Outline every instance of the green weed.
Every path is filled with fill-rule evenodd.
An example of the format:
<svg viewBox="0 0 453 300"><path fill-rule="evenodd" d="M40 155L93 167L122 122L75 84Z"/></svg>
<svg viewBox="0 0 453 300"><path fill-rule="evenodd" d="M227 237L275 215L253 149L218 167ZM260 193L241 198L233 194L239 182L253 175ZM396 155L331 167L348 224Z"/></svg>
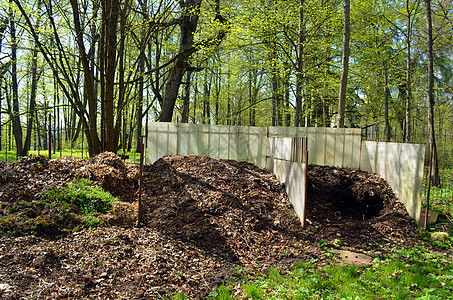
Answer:
<svg viewBox="0 0 453 300"><path fill-rule="evenodd" d="M56 224L66 227L70 227L75 224L66 224L67 220L71 220L70 213L76 209L82 213L83 217L83 225L89 228L93 228L97 227L103 223L97 216L98 214L105 213L111 206L114 201L118 201L118 199L102 189L101 187L92 186L89 179L79 179L55 190L49 190L44 193L44 201L50 203L53 212L52 215L52 221Z"/></svg>
<svg viewBox="0 0 453 300"><path fill-rule="evenodd" d="M242 295L246 295L247 299L393 299L445 299L449 298L453 289L453 260L444 253L436 252L420 246L409 249L398 249L385 257L375 259L371 266L363 267L351 265L325 265L321 267L309 262L301 263L295 266L292 271L282 274L276 269L270 269L267 275L262 275L253 280L234 282L221 290L228 290L239 285L242 290ZM220 299L218 293L209 295L214 299ZM221 299L244 299L242 298L235 298L228 294L228 298Z"/></svg>
<svg viewBox="0 0 453 300"><path fill-rule="evenodd" d="M110 206L112 202L119 200L99 187L92 186L89 179L80 179L56 190L50 190L45 192L45 200L55 205L59 204L66 205L70 204L74 205L82 211L86 216L94 213L105 213Z"/></svg>

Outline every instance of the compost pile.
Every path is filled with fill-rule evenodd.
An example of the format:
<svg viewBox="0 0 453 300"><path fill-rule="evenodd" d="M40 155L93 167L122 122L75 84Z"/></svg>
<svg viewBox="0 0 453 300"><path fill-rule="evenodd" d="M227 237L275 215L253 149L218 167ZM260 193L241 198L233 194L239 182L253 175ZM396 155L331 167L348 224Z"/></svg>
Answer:
<svg viewBox="0 0 453 300"><path fill-rule="evenodd" d="M397 202L389 186L378 176L366 172L328 167L311 166L309 172L307 214L307 227L303 229L288 200L284 186L272 174L248 163L197 156L165 157L144 168L143 219L141 228L134 227L131 218L137 207L138 167L124 162L113 153L105 153L88 160L69 158L50 160L40 157L27 157L16 163L0 163L0 217L3 236L0 241L0 296L6 298L124 298L131 299L164 297L176 292L183 292L191 298L205 297L229 277L264 271L271 267L277 267L283 270L300 261L325 258L325 245L368 252L372 250L377 255L396 245L408 246L414 243L415 223L407 214L403 206ZM100 218L105 221L105 225L94 229L74 229L58 226L53 209L41 200L46 190L57 188L77 178L90 178L93 184L103 187L121 199L112 209ZM68 212L73 224L78 224L76 212ZM35 236L26 234L30 228L34 229Z"/></svg>

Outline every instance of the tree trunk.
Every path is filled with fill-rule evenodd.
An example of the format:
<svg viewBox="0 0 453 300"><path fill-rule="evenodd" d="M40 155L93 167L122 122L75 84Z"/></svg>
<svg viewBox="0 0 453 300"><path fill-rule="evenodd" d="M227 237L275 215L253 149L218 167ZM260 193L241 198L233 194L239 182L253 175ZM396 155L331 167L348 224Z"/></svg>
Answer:
<svg viewBox="0 0 453 300"><path fill-rule="evenodd" d="M140 154L141 148L141 141L143 116L144 89L144 78L143 78L145 63L145 55L143 54L140 58L139 64L140 80L139 78L138 89L138 99L136 117L137 124L136 133L136 152ZM142 44L146 42L143 35L142 38Z"/></svg>
<svg viewBox="0 0 453 300"><path fill-rule="evenodd" d="M78 4L76 0L71 0L71 3L76 34L76 39L83 68L85 96L88 101L88 120L85 130L88 143L88 147L90 156L93 156L101 152L101 146L98 135L97 126L97 115L98 111L94 79L94 73L90 65L88 56L86 52L83 37L83 30L81 25Z"/></svg>
<svg viewBox="0 0 453 300"><path fill-rule="evenodd" d="M3 86L3 74L7 71L9 67L5 67L6 64L0 63L0 115L0 150L2 150L2 139L3 135L2 128L3 128L2 123L2 102L3 90L2 92ZM0 52L1 54L2 47L2 43L5 31L9 22L9 17L5 17L0 20Z"/></svg>
<svg viewBox="0 0 453 300"><path fill-rule="evenodd" d="M105 35L103 36L104 40L103 50L104 62L104 73L101 77L105 77L103 93L101 96L101 100L103 103L103 113L105 144L104 150L116 153L118 145L118 141L119 133L114 130L118 129L114 125L115 108L114 104L115 78L117 63L117 28L120 11L120 4L119 0L101 0L102 12L102 25Z"/></svg>
<svg viewBox="0 0 453 300"><path fill-rule="evenodd" d="M119 6L120 28L120 40L118 49L115 46L115 56L118 52L118 73L119 73L117 102L116 107L116 114L114 114L114 119L116 116L116 120L113 131L113 141L111 147L115 149L114 152L116 153L118 146L120 133L123 121L125 123L123 116L129 114L123 110L126 110L126 105L128 97L127 92L125 80L125 70L124 55L126 52L125 46L126 36L126 25L129 11L130 7L130 1L126 0L124 3L122 10L120 6L121 0L118 5ZM133 110L130 114L133 115ZM132 120L132 117L129 119Z"/></svg>
<svg viewBox="0 0 453 300"><path fill-rule="evenodd" d="M299 13L300 17L299 22L298 43L297 48L297 62L296 67L297 65L296 76L296 104L295 111L294 126L297 127L302 126L301 122L302 108L302 103L303 97L302 93L303 79L304 76L303 71L303 61L305 36L304 15L304 0L300 0L299 5Z"/></svg>
<svg viewBox="0 0 453 300"><path fill-rule="evenodd" d="M38 51L35 45L35 49L33 50L31 70L32 76L30 95L28 110L27 127L25 140L21 155L22 156L27 156L30 149L31 143L32 131L34 120L36 113L36 99L37 85L40 76L38 75L37 66L37 57Z"/></svg>
<svg viewBox="0 0 453 300"><path fill-rule="evenodd" d="M384 65L383 69L384 85L384 110L385 128L385 132L386 142L390 141L390 133L389 114L389 93L390 95L388 84L388 78L387 69Z"/></svg>
<svg viewBox="0 0 453 300"><path fill-rule="evenodd" d="M181 119L181 123L188 123L190 99L190 93L191 79L192 71L188 70L186 74L186 79L184 95L183 102L183 107Z"/></svg>
<svg viewBox="0 0 453 300"><path fill-rule="evenodd" d="M186 1L179 1L183 15L182 20L179 24L181 34L178 54L179 55L172 69L165 88L166 92L163 100L160 118L160 122L171 122L174 108L182 80L187 67L187 60L190 56L189 54L183 55L189 48L193 46L193 38L198 24L200 7L202 0L188 0Z"/></svg>
<svg viewBox="0 0 453 300"><path fill-rule="evenodd" d="M220 29L216 36L209 37L200 42L195 45L193 41L198 22L202 0L178 0L181 7L182 18L179 22L180 32L180 41L178 53L174 64L171 70L165 89L165 96L163 100L160 116L160 122L171 122L176 101L178 94L179 88L182 82L182 78L188 67L188 63L187 62L191 55L204 47L219 45L226 34L229 26ZM214 0L215 20L219 21L222 25L227 25L227 20L222 17L220 13L220 0Z"/></svg>
<svg viewBox="0 0 453 300"><path fill-rule="evenodd" d="M410 133L411 127L410 128L411 121L410 111L411 109L411 64L411 37L412 33L411 16L411 12L409 6L409 0L406 0L406 11L408 15L407 21L406 44L407 47L406 52L406 102L405 119L405 123L403 135L403 142L411 142L411 137Z"/></svg>
<svg viewBox="0 0 453 300"><path fill-rule="evenodd" d="M349 62L350 46L349 48L350 38L350 0L345 0L344 5L344 22L343 43L342 66L340 81L339 97L338 114L338 121L337 128L344 128L345 118L346 91L348 79Z"/></svg>
<svg viewBox="0 0 453 300"><path fill-rule="evenodd" d="M212 85L211 81L212 79L208 75L208 70L206 67L205 72L204 88L203 107L203 118L202 123L205 124L210 124L211 122L210 100L211 90L211 85Z"/></svg>
<svg viewBox="0 0 453 300"><path fill-rule="evenodd" d="M426 8L425 11L427 23L427 29L428 35L427 39L428 53L428 91L427 95L428 105L428 123L429 137L430 149L433 151L432 156L432 171L431 182L433 186L440 186L440 181L438 165L437 152L434 127L434 85L433 50L432 21L431 14L431 0L424 0Z"/></svg>
<svg viewBox="0 0 453 300"><path fill-rule="evenodd" d="M12 107L11 114L12 126L13 134L15 139L17 156L20 156L22 154L23 146L23 142L22 140L23 136L19 113L18 85L17 72L17 42L14 15L11 4L9 11L10 26L11 46L11 73L12 101Z"/></svg>

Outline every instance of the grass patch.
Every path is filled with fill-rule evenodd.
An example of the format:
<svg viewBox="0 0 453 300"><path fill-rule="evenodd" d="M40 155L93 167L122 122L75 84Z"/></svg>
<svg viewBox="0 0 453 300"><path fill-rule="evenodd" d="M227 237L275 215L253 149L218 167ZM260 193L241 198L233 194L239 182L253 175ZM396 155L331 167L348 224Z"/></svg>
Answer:
<svg viewBox="0 0 453 300"><path fill-rule="evenodd" d="M446 299L450 298L453 290L453 262L451 257L444 253L431 251L421 246L410 249L397 249L392 253L380 259L375 259L369 267L360 267L352 265L326 265L319 267L311 263L302 263L289 272L282 274L276 269L270 269L269 273L252 280L244 280L219 287L216 291L210 294L210 299Z"/></svg>
<svg viewBox="0 0 453 300"><path fill-rule="evenodd" d="M71 209L71 206L76 207L82 214L84 218L84 226L91 228L99 226L102 222L97 217L98 214L104 213L109 209L114 201L118 201L118 199L102 189L101 187L92 186L89 179L80 179L70 183L56 190L49 190L45 192L44 201L50 203L52 208L56 209L58 211L63 212Z"/></svg>
<svg viewBox="0 0 453 300"><path fill-rule="evenodd" d="M437 187L435 186L431 186L430 191L430 209L435 210L448 216L453 217L453 169L446 169L440 170L441 182L441 186ZM425 201L424 206L426 206L426 189L427 185L425 181L424 183L422 195ZM425 180L426 182L426 175Z"/></svg>
<svg viewBox="0 0 453 300"><path fill-rule="evenodd" d="M113 201L117 201L118 199L102 189L101 187L92 186L89 179L80 179L70 183L56 190L50 190L46 191L45 200L55 204L71 204L77 207L86 215L90 215L96 213L105 213Z"/></svg>

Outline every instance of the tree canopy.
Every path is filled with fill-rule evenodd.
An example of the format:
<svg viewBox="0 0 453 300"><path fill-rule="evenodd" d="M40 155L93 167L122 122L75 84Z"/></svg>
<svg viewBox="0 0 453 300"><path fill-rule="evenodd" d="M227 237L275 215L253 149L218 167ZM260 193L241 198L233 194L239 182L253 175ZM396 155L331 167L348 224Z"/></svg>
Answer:
<svg viewBox="0 0 453 300"><path fill-rule="evenodd" d="M144 132L147 121L155 121L262 126L309 126L332 127L337 125L339 90L344 94L344 126L368 129L368 134L380 131L384 140L426 142L428 138L428 114L431 101L433 112L433 125L439 135L446 130L452 133L453 43L453 4L448 0L430 0L430 11L432 26L432 100L427 98L428 85L429 45L425 0L398 0L384 1L356 0L350 1L349 71L344 89L340 89L343 49L344 1L328 0L228 0L105 0L93 1L25 0L1 0L0 27L0 133L4 139L10 129L18 155L26 155L31 148L46 144L45 126L51 125L57 133L59 129L66 143L76 143L83 133L91 156L105 150L116 152L121 147L130 147Z"/></svg>

